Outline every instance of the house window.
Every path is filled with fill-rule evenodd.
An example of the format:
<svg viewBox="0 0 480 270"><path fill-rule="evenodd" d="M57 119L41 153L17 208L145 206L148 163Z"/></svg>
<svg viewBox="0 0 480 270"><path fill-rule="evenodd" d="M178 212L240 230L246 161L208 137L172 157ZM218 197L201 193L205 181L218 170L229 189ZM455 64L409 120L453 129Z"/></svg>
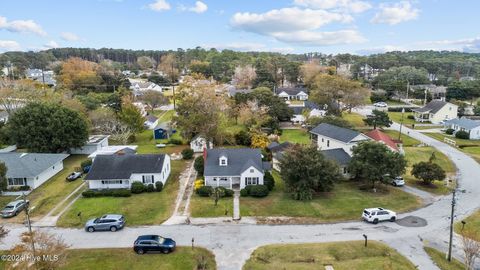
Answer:
<svg viewBox="0 0 480 270"><path fill-rule="evenodd" d="M324 142L324 138L322 138L322 144Z"/></svg>
<svg viewBox="0 0 480 270"><path fill-rule="evenodd" d="M214 176L213 181L216 182L217 180L216 176L215 178Z"/></svg>
<svg viewBox="0 0 480 270"><path fill-rule="evenodd" d="M228 178L226 177L222 177L221 176L220 181L228 181Z"/></svg>
<svg viewBox="0 0 480 270"><path fill-rule="evenodd" d="M254 169L250 169L250 173L254 173Z"/></svg>
<svg viewBox="0 0 480 270"><path fill-rule="evenodd" d="M120 185L124 182L121 180L103 180L101 182L103 185L107 185L120 184Z"/></svg>
<svg viewBox="0 0 480 270"><path fill-rule="evenodd" d="M221 165L226 165L226 160L225 159L221 159Z"/></svg>
<svg viewBox="0 0 480 270"><path fill-rule="evenodd" d="M259 181L259 178L257 177L246 177L245 180L245 185L257 185Z"/></svg>
<svg viewBox="0 0 480 270"><path fill-rule="evenodd" d="M154 182L154 176L152 175L142 175L142 182L145 184L153 184Z"/></svg>
<svg viewBox="0 0 480 270"><path fill-rule="evenodd" d="M26 185L26 178L8 178L8 185L15 186L22 186Z"/></svg>
<svg viewBox="0 0 480 270"><path fill-rule="evenodd" d="M327 147L331 146L330 145L330 141L328 139L327 141Z"/></svg>
<svg viewBox="0 0 480 270"><path fill-rule="evenodd" d="M347 167L343 167L343 174L347 174L348 172Z"/></svg>

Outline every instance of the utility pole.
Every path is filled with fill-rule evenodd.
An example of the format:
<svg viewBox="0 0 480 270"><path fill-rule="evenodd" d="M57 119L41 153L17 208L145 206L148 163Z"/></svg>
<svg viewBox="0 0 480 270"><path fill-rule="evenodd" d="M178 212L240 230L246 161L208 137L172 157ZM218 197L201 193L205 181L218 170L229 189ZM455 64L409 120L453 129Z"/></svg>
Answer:
<svg viewBox="0 0 480 270"><path fill-rule="evenodd" d="M29 204L27 204L26 196L24 193L22 194L24 205L25 203L25 210L27 222L27 224L30 236L32 248L33 258L33 262L36 270L37 267L36 264L36 252L35 247L34 236L32 230L30 217L29 212Z"/></svg>
<svg viewBox="0 0 480 270"><path fill-rule="evenodd" d="M401 135L402 131L403 121L405 109L403 106L401 115L400 128L399 130L398 141L402 140L401 139Z"/></svg>
<svg viewBox="0 0 480 270"><path fill-rule="evenodd" d="M453 234L454 215L456 201L456 189L454 189L452 195L451 211L450 224L450 229L449 242L449 246L447 258L448 261L451 261L452 246Z"/></svg>
<svg viewBox="0 0 480 270"><path fill-rule="evenodd" d="M427 100L427 89L425 89L424 92L424 104L423 104L425 107Z"/></svg>
<svg viewBox="0 0 480 270"><path fill-rule="evenodd" d="M174 68L174 63L172 60L171 69L171 80L172 86L173 98L173 102L174 110L176 109L176 105L175 90L175 86L174 75L175 77Z"/></svg>
<svg viewBox="0 0 480 270"><path fill-rule="evenodd" d="M408 101L409 92L410 84L408 78L407 81L407 87L406 100Z"/></svg>

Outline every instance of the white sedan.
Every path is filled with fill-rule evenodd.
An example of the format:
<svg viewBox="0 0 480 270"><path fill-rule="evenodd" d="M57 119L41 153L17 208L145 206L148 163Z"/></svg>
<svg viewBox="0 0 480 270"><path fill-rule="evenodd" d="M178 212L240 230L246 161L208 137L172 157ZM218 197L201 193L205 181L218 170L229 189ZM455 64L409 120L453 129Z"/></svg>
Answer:
<svg viewBox="0 0 480 270"><path fill-rule="evenodd" d="M377 102L373 104L375 107L388 107L387 103L383 102Z"/></svg>
<svg viewBox="0 0 480 270"><path fill-rule="evenodd" d="M390 210L381 208L368 208L363 210L362 218L366 221L375 224L376 224L381 221L389 221L393 222L396 220L397 214L394 212Z"/></svg>

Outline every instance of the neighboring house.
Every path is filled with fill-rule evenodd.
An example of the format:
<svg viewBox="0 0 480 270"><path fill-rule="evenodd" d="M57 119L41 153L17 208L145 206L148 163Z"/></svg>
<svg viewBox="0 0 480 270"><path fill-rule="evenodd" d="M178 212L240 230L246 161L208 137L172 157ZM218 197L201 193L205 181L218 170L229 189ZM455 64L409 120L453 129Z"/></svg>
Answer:
<svg viewBox="0 0 480 270"><path fill-rule="evenodd" d="M145 118L144 126L149 129L151 130L155 129L158 125L159 120L156 116L152 115L147 115Z"/></svg>
<svg viewBox="0 0 480 270"><path fill-rule="evenodd" d="M158 140L159 139L169 139L172 134L172 131L168 123L164 122L165 123L159 123L153 130L154 135L154 139Z"/></svg>
<svg viewBox="0 0 480 270"><path fill-rule="evenodd" d="M291 100L299 100L301 101L308 100L308 92L306 88L301 87L297 87L293 88L280 88L276 89L277 96L278 96L286 100L286 101Z"/></svg>
<svg viewBox="0 0 480 270"><path fill-rule="evenodd" d="M7 170L7 183L9 188L24 186L29 186L32 190L40 186L63 169L63 160L70 156L67 154L54 154L32 153L19 153L13 152L11 153L0 153L0 161L5 163Z"/></svg>
<svg viewBox="0 0 480 270"><path fill-rule="evenodd" d="M169 156L164 154L151 154L145 155L98 155L95 159L90 170L84 180L88 183L90 189L130 189L132 182L140 182L146 185L161 182L165 184L170 174L171 168Z"/></svg>
<svg viewBox="0 0 480 270"><path fill-rule="evenodd" d="M458 118L446 121L444 124L445 128L449 128L453 129L455 133L459 131L464 131L468 133L469 133L469 138L472 139L476 140L480 139L480 120L473 120L463 117L462 118Z"/></svg>
<svg viewBox="0 0 480 270"><path fill-rule="evenodd" d="M234 98L236 94L240 93L243 94L247 94L252 92L254 90L250 89L239 89L235 87L237 86L232 85L228 85L230 86L226 87L227 93L228 96Z"/></svg>
<svg viewBox="0 0 480 270"><path fill-rule="evenodd" d="M412 85L411 84L410 89L415 90L425 90L432 95L433 100L445 100L447 88L446 86L439 86L432 84L422 84L420 85Z"/></svg>
<svg viewBox="0 0 480 270"><path fill-rule="evenodd" d="M364 134L367 136L376 141L381 143L385 145L392 151L396 152L400 152L400 150L398 146L396 141L395 141L386 134L377 129L376 129Z"/></svg>
<svg viewBox="0 0 480 270"><path fill-rule="evenodd" d="M136 97L143 95L144 92L150 90L161 92L163 91L163 88L160 86L152 82L146 81L141 81L129 79L129 80L131 84L130 88L133 92Z"/></svg>
<svg viewBox="0 0 480 270"><path fill-rule="evenodd" d="M281 171L280 166L280 162L283 155L283 154L287 148L291 147L293 144L289 142L277 143L278 142L273 142L267 146L267 148L272 154L272 168L280 172Z"/></svg>
<svg viewBox="0 0 480 270"><path fill-rule="evenodd" d="M319 150L324 150L341 148L345 150L351 156L353 146L357 145L360 142L370 140L370 138L363 134L359 132L349 129L340 127L326 123L322 123L310 131L311 137L312 142L316 145Z"/></svg>
<svg viewBox="0 0 480 270"><path fill-rule="evenodd" d="M109 155L120 154L136 154L138 146L136 145L115 145L111 146L107 146L102 148L97 151L96 151L88 156L90 159L94 159L98 155Z"/></svg>
<svg viewBox="0 0 480 270"><path fill-rule="evenodd" d="M338 149L334 149L324 150L320 151L325 157L326 158L333 161L339 165L340 169L340 173L344 176L348 178L349 177L348 166L351 159L351 157L345 150L341 148L336 148Z"/></svg>
<svg viewBox="0 0 480 270"><path fill-rule="evenodd" d="M190 147L194 152L195 153L200 153L204 151L206 149L211 149L213 148L213 144L211 140L208 144L208 146L206 140L203 136L197 135L190 140Z"/></svg>
<svg viewBox="0 0 480 270"><path fill-rule="evenodd" d="M371 80L378 76L380 73L384 71L384 69L380 69L374 68L371 66L367 64L360 66L360 71L358 75L366 80Z"/></svg>
<svg viewBox="0 0 480 270"><path fill-rule="evenodd" d="M290 122L302 124L306 121L305 117L303 113L306 110L310 111L308 117L322 117L326 115L326 109L322 106L310 101L304 101L303 104L297 105L293 104L289 105L289 108L293 110L293 115Z"/></svg>
<svg viewBox="0 0 480 270"><path fill-rule="evenodd" d="M27 69L25 72L25 76L29 79L36 81L43 84L45 82L46 85L51 86L56 86L56 81L54 78L54 72L51 70L43 71L42 73L42 69Z"/></svg>
<svg viewBox="0 0 480 270"><path fill-rule="evenodd" d="M233 148L229 149L209 149L204 151L204 158L205 162L204 167L205 185L215 187L221 186L229 189L238 188L242 189L249 185L263 185L264 175L265 171L270 169L270 163L262 161L262 155L260 149L240 148Z"/></svg>
<svg viewBox="0 0 480 270"><path fill-rule="evenodd" d="M0 122L5 123L7 123L9 116L9 114L5 111L0 111Z"/></svg>
<svg viewBox="0 0 480 270"><path fill-rule="evenodd" d="M89 155L103 148L108 146L108 135L94 135L90 136L87 142L84 146L77 148L71 148L69 152L71 153L69 154L78 154Z"/></svg>
<svg viewBox="0 0 480 270"><path fill-rule="evenodd" d="M439 124L447 120L453 119L457 118L458 112L458 106L444 101L438 100L433 100L424 106L425 107L413 109L415 120L418 122L430 122L434 124Z"/></svg>
<svg viewBox="0 0 480 270"><path fill-rule="evenodd" d="M139 111L142 116L143 117L147 116L147 112L145 108L147 106L145 105L141 102L134 102L133 104Z"/></svg>

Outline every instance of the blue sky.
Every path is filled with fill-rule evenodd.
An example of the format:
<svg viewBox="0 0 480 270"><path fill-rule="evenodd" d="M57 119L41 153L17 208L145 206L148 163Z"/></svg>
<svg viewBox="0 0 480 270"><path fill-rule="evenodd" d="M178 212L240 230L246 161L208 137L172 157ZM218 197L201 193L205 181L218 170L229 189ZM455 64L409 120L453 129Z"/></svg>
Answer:
<svg viewBox="0 0 480 270"><path fill-rule="evenodd" d="M90 0L74 1L46 0L38 1L14 0L0 0L0 52L12 50L39 50L55 47L77 47L141 49L162 49L192 48L198 46L225 49L290 52L297 53L307 52L367 54L392 50L442 49L475 52L480 52L479 15L480 1L474 0L387 0L383 1L363 0L164 0Z"/></svg>

